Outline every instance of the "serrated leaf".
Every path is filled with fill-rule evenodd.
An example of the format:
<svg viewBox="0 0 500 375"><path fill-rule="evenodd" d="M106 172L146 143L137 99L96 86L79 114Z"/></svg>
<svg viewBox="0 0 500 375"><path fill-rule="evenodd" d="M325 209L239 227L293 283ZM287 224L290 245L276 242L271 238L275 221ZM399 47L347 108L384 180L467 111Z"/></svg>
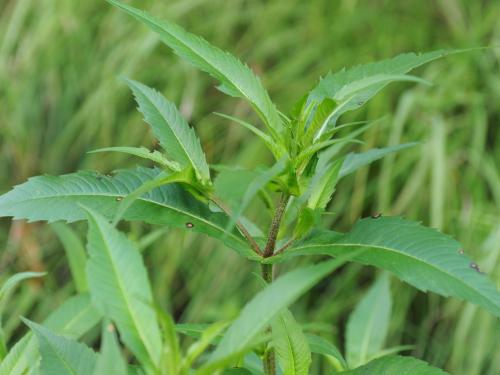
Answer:
<svg viewBox="0 0 500 375"><path fill-rule="evenodd" d="M178 163L169 160L156 150L151 151L144 147L107 147L90 151L89 153L115 152L128 154L136 156L145 159L150 160L174 171L179 171L180 167Z"/></svg>
<svg viewBox="0 0 500 375"><path fill-rule="evenodd" d="M89 227L88 234L88 246L89 260L87 264L87 275L91 297L94 304L102 313L116 324L122 340L143 365L149 368L155 368L159 365L161 352L161 336L153 305L153 298L146 270L141 255L132 242L123 234L119 232L100 215L87 209Z"/></svg>
<svg viewBox="0 0 500 375"><path fill-rule="evenodd" d="M40 366L41 375L87 375L92 374L97 360L97 354L87 346L62 336L56 334L46 327L37 324L26 319L22 320L28 325L38 338L39 348L41 359L41 368Z"/></svg>
<svg viewBox="0 0 500 375"><path fill-rule="evenodd" d="M16 219L27 219L31 221L46 220L50 222L61 220L71 222L84 219L85 215L80 205L95 209L109 219L113 219L123 199L146 182L155 179L162 171L158 169L138 168L133 170L121 170L113 177L86 171L60 176L43 176L33 177L23 184L17 186L11 191L0 197L0 216L12 216ZM259 259L246 243L240 233L235 230L229 232L225 230L229 221L225 214L212 212L208 207L194 198L178 184L170 184L156 188L140 197L130 206L124 215L124 220L140 220L151 224L168 225L185 228L190 223L189 230L203 233L219 239L242 255L251 259Z"/></svg>
<svg viewBox="0 0 500 375"><path fill-rule="evenodd" d="M322 354L328 358L333 358L339 370L343 370L347 368L347 364L344 358L341 353L336 346L331 343L322 337L310 334L306 334L308 341L312 353Z"/></svg>
<svg viewBox="0 0 500 375"><path fill-rule="evenodd" d="M255 296L250 302L246 304L239 316L229 328L215 351L210 358L210 362L215 362L239 352L249 345L282 309L288 306L323 278L340 266L357 253L353 253L345 255L331 261L324 262L316 265L305 267L294 270L280 277Z"/></svg>
<svg viewBox="0 0 500 375"><path fill-rule="evenodd" d="M174 104L162 96L159 92L136 81L125 79L126 82L133 92L141 112L144 116L146 122L151 126L156 137L167 154L184 168L189 167L194 169L198 177L202 182L207 183L210 181L210 173L208 165L199 140L194 131L189 125Z"/></svg>
<svg viewBox="0 0 500 375"><path fill-rule="evenodd" d="M388 270L404 281L423 291L431 291L446 296L451 296L471 302L481 306L496 316L500 316L500 294L486 276L477 271L475 263L459 252L461 245L455 240L433 229L424 227L419 224L396 217L365 218L357 222L350 232L340 233L329 231L318 231L298 243L284 253L266 261L274 262L299 255L312 255L319 254L337 256L351 252L357 249L366 249L365 253L353 258L354 261Z"/></svg>
<svg viewBox="0 0 500 375"><path fill-rule="evenodd" d="M232 55L213 46L203 39L186 31L176 24L153 17L145 12L129 6L115 0L107 0L113 5L123 10L160 35L162 41L173 50L176 54L185 59L199 69L208 73L222 83L220 90L229 95L242 98L248 100L270 131L276 136L282 129L282 123L278 113L267 92L259 80L247 65L242 64L239 60Z"/></svg>
<svg viewBox="0 0 500 375"><path fill-rule="evenodd" d="M67 225L63 223L54 223L50 225L54 231L62 244L68 260L69 266L76 289L80 293L86 292L88 290L87 281L85 273L86 261L87 261L86 257L85 248L82 242L76 233Z"/></svg>
<svg viewBox="0 0 500 375"><path fill-rule="evenodd" d="M104 322L101 337L101 346L99 358L97 360L93 375L106 375L110 374L117 375L127 375L127 365L125 360L122 355L114 329L114 326L109 322Z"/></svg>
<svg viewBox="0 0 500 375"><path fill-rule="evenodd" d="M63 335L77 339L96 325L101 317L95 308L91 305L89 296L86 294L81 294L67 300L59 307L44 321L44 325L55 332ZM8 354L0 364L0 375L21 375L37 366L39 357L36 339L31 333L26 333L10 350Z"/></svg>
<svg viewBox="0 0 500 375"><path fill-rule="evenodd" d="M349 371L344 372L341 374L350 375L410 375L446 375L446 372L438 368L430 366L429 364L425 362L412 357L394 356L386 356L374 360L365 365Z"/></svg>
<svg viewBox="0 0 500 375"><path fill-rule="evenodd" d="M381 148L376 148L360 153L349 153L345 158L341 169L339 173L339 179L349 174L354 172L360 168L382 158L387 155L393 153L409 148L416 146L419 143L414 142Z"/></svg>
<svg viewBox="0 0 500 375"><path fill-rule="evenodd" d="M392 303L388 274L383 273L356 306L354 310L349 317L346 330L346 356L350 367L354 368L364 364L374 355L382 350L388 331L390 319Z"/></svg>
<svg viewBox="0 0 500 375"><path fill-rule="evenodd" d="M300 325L295 320L289 309L285 309L272 321L272 331L273 345L275 349L277 358L284 375L308 375L311 363L311 353L307 339L304 334Z"/></svg>
<svg viewBox="0 0 500 375"><path fill-rule="evenodd" d="M331 118L329 128L333 126L340 115L348 111L356 109L362 106L388 84L393 81L401 79L401 76L415 68L429 62L459 51L447 50L441 50L421 54L409 53L399 55L393 58L367 64L356 66L346 70L342 70L336 73L330 73L318 83L318 85L309 93L308 102L315 101L319 101L325 98L330 98L334 100L338 100L342 99L342 103L335 109L335 115ZM328 131L326 126L317 137Z"/></svg>

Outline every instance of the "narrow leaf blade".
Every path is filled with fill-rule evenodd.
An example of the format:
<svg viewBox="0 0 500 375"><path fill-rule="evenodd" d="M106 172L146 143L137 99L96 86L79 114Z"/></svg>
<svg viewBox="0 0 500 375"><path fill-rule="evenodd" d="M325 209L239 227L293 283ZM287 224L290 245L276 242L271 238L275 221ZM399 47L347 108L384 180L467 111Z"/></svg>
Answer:
<svg viewBox="0 0 500 375"><path fill-rule="evenodd" d="M122 339L127 346L144 365L155 368L159 364L161 349L161 336L154 309L152 294L145 267L139 252L126 236L119 232L100 215L92 211L87 211L89 224L88 239L89 260L87 266L87 273L90 293L94 304L104 315L116 323Z"/></svg>
<svg viewBox="0 0 500 375"><path fill-rule="evenodd" d="M344 263L349 259L355 256L358 252L353 252L330 261L311 266L300 268L290 272L280 277L253 298L250 302L246 304L239 316L229 328L216 350L210 358L210 362L214 362L237 353L249 345L256 337L271 321L281 310L289 305L319 281Z"/></svg>
<svg viewBox="0 0 500 375"><path fill-rule="evenodd" d="M155 179L162 171L155 168L139 168L131 170L122 170L112 177L93 172L86 171L60 176L40 176L32 178L0 197L0 216L12 216L16 219L27 219L31 221L45 220L50 222L60 220L71 222L85 219L85 214L81 207L82 205L98 211L111 220L119 208L123 199L148 181ZM245 242L243 236L235 230L227 231L228 218L224 214L212 212L208 207L197 200L178 184L167 184L146 193L134 201L124 215L124 220L138 220L153 224L186 228L188 222L190 231L200 232L219 239L242 255L251 259L259 259Z"/></svg>
<svg viewBox="0 0 500 375"><path fill-rule="evenodd" d="M390 287L388 275L384 273L374 284L356 306L354 310L349 317L346 332L346 356L350 367L357 367L365 363L374 355L382 350L388 331L389 326L392 302L390 292Z"/></svg>
<svg viewBox="0 0 500 375"><path fill-rule="evenodd" d="M284 309L274 320L272 324L272 328L273 344L275 348L277 357L284 375L308 375L311 363L311 351L309 347L307 339L302 331L301 326L297 323L292 314L288 309Z"/></svg>
<svg viewBox="0 0 500 375"><path fill-rule="evenodd" d="M199 179L207 183L210 179L210 174L208 165L199 140L194 131L188 124L175 105L162 96L159 92L136 81L125 79L126 82L133 92L141 112L144 116L145 120L152 128L154 133L160 144L169 156L183 167L192 167L195 171Z"/></svg>
<svg viewBox="0 0 500 375"><path fill-rule="evenodd" d="M179 26L170 22L157 19L145 12L124 4L115 0L108 0L108 2L132 16L143 23L153 31L159 34L163 42L182 58L188 61L199 69L206 72L221 82L221 91L232 96L244 98L248 100L270 130L275 133L281 131L282 125L278 112L261 83L249 67L243 64L234 56L211 45L205 40L186 31Z"/></svg>

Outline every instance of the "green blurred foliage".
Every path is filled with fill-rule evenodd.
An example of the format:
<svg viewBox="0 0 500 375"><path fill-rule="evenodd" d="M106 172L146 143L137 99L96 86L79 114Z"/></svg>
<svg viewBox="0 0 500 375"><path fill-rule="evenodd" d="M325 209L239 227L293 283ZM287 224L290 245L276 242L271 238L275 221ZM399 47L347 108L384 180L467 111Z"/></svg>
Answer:
<svg viewBox="0 0 500 375"><path fill-rule="evenodd" d="M280 109L287 110L327 71L393 56L404 51L424 51L440 48L491 47L448 57L425 68L420 75L435 83L433 87L397 84L384 91L364 109L348 115L345 120L385 119L364 136L365 148L421 140L423 144L365 168L340 183L326 222L338 229L347 229L356 218L377 211L421 220L458 238L485 271L500 283L500 47L500 1L441 0L437 1L355 0L210 0L132 1L133 5L172 20L242 58L260 75ZM212 80L178 59L143 26L99 0L1 0L0 5L0 194L33 175L44 173L59 174L81 169L96 169L103 172L144 163L132 157L112 154L86 154L94 148L118 145L156 147L133 102L132 95L118 78L121 74L157 88L177 104L199 134L209 161L254 168L271 160L262 143L247 131L211 114L215 111L255 120L246 104L219 94ZM249 264L205 237L133 224L129 228L131 238L141 243L155 293L161 304L173 310L178 321L198 323L235 315L260 287ZM388 345L415 344L412 354L457 374L496 374L500 372L500 322L472 305L420 293L393 279L393 317L389 331ZM5 333L12 343L20 334L20 314L39 320L74 292L66 258L54 232L46 225L0 220L0 270L2 279L15 272L49 270L51 275L24 285L14 296L5 316ZM293 308L301 323L324 322L310 328L325 331L340 346L347 316L373 278L373 270L353 265L344 268L335 284L326 282L315 288L312 296L304 298ZM249 217L261 212L258 205L250 208ZM74 227L82 233L85 227L76 223Z"/></svg>

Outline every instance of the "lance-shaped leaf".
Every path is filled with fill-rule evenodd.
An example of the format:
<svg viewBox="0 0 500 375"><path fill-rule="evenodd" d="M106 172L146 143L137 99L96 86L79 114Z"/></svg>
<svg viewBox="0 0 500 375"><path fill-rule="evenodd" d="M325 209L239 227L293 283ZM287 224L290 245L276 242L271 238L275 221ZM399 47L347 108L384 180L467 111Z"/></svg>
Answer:
<svg viewBox="0 0 500 375"><path fill-rule="evenodd" d="M162 171L158 169L138 168L133 170L122 170L112 177L86 171L60 176L40 176L31 178L23 184L17 186L10 192L0 197L0 216L12 216L16 219L27 219L31 221L45 220L49 222L63 220L70 222L84 219L85 215L81 205L97 210L107 218L113 219L123 199L148 181L155 179ZM201 232L213 237L221 239L227 246L234 249L243 256L256 259L256 254L248 247L238 231L226 231L228 220L225 214L211 212L208 207L195 199L178 184L168 184L152 190L137 198L124 214L124 220L140 220L151 224L168 225L187 228L192 231Z"/></svg>
<svg viewBox="0 0 500 375"><path fill-rule="evenodd" d="M104 315L116 323L122 339L142 364L149 368L155 368L159 365L162 344L160 331L153 305L153 298L146 270L141 255L132 242L123 234L119 232L102 216L89 210L88 215L89 228L88 233L88 244L89 260L87 264L87 275L91 297L94 304Z"/></svg>
<svg viewBox="0 0 500 375"><path fill-rule="evenodd" d="M107 322L103 326L101 337L101 345L100 354L97 360L93 375L102 375L106 374L123 375L127 375L127 364L121 352L115 332L114 327L111 323Z"/></svg>
<svg viewBox="0 0 500 375"><path fill-rule="evenodd" d="M194 131L188 124L174 104L162 96L159 92L140 83L132 80L126 79L127 83L133 92L141 112L144 116L145 120L152 128L156 138L159 140L161 146L171 158L185 168L189 167L193 168L200 180L207 183L210 179L210 174L208 165L199 140Z"/></svg>
<svg viewBox="0 0 500 375"><path fill-rule="evenodd" d="M313 353L321 354L333 362L337 370L341 371L347 368L347 364L346 361L337 347L322 337L310 334L307 335L308 342L312 352Z"/></svg>
<svg viewBox="0 0 500 375"><path fill-rule="evenodd" d="M17 273L7 279L0 289L0 306L1 306L5 297L21 282L28 279L32 278L45 276L47 274L44 272L20 272L22 273Z"/></svg>
<svg viewBox="0 0 500 375"><path fill-rule="evenodd" d="M342 113L359 108L375 95L389 83L395 81L409 79L413 78L403 75L413 69L424 64L457 51L440 50L421 54L409 53L399 55L393 58L367 64L356 66L346 70L342 70L336 73L330 73L318 83L318 85L309 93L308 102L315 101L320 101L325 98L329 98L343 101L334 109L335 113L330 120L330 127ZM325 126L320 135L328 130Z"/></svg>
<svg viewBox="0 0 500 375"><path fill-rule="evenodd" d="M429 364L425 362L412 357L394 356L386 356L374 360L365 365L349 371L341 373L347 375L387 375L391 374L418 375L446 375L446 372L438 368L430 366Z"/></svg>
<svg viewBox="0 0 500 375"><path fill-rule="evenodd" d="M57 335L48 328L25 319L23 320L34 332L38 339L41 362L40 371L42 375L49 375L53 374L64 375L85 375L92 374L98 357L96 353L87 346L62 336Z"/></svg>
<svg viewBox="0 0 500 375"><path fill-rule="evenodd" d="M248 100L270 131L275 135L281 131L282 123L278 113L267 92L258 78L249 67L242 63L232 55L210 44L204 39L189 33L179 26L170 22L157 19L145 12L124 4L115 0L107 0L113 5L123 10L140 21L160 35L162 41L178 55L188 61L199 69L208 73L222 83L220 89L227 94Z"/></svg>
<svg viewBox="0 0 500 375"><path fill-rule="evenodd" d="M88 295L79 295L69 299L62 305L54 311L44 323L45 326L49 327L53 330L66 336L76 338L83 334L96 325L101 316L98 313L90 304L90 300ZM8 354L3 360L0 365L0 375L18 375L25 374L27 370L33 370L38 366L39 358L38 347L36 338L29 332L22 337L10 350Z"/></svg>
<svg viewBox="0 0 500 375"><path fill-rule="evenodd" d="M461 245L453 239L437 231L398 217L365 218L356 223L349 233L338 233L330 231L320 231L312 234L282 254L268 260L272 262L299 255L307 255L320 254L334 256L348 254L357 249L366 249L367 251L353 258L354 261L388 270L404 281L423 291L431 291L446 296L453 296L479 305L496 316L500 316L500 294L484 274L480 273L476 264L462 254Z"/></svg>
<svg viewBox="0 0 500 375"><path fill-rule="evenodd" d="M86 263L87 259L84 245L77 234L69 225L59 222L51 224L51 227L54 231L59 239L61 241L68 260L69 266L76 289L79 293L83 293L88 290L85 272Z"/></svg>
<svg viewBox="0 0 500 375"><path fill-rule="evenodd" d="M351 368L357 367L365 363L371 358L382 350L387 335L390 319L392 302L388 275L384 273L369 290L356 307L350 316L347 324L346 335L346 354L348 363Z"/></svg>
<svg viewBox="0 0 500 375"><path fill-rule="evenodd" d="M96 325L101 317L97 310L91 305L89 296L86 294L81 294L67 300L59 307L44 321L43 325L55 332L71 338L78 338ZM0 364L0 375L21 375L31 371L38 365L39 355L37 348L38 347L36 338L31 333L27 333L11 348L8 354Z"/></svg>
<svg viewBox="0 0 500 375"><path fill-rule="evenodd" d="M287 307L318 282L357 254L356 251L333 260L314 265L301 268L292 271L280 277L255 296L250 302L246 304L239 316L229 328L215 351L212 355L209 362L216 362L224 358L230 357L248 347L257 336L272 320L282 309Z"/></svg>
<svg viewBox="0 0 500 375"><path fill-rule="evenodd" d="M297 323L292 314L288 309L284 309L272 322L272 330L273 344L276 351L277 358L284 375L308 375L311 363L311 351L308 344L308 341L302 330L301 326Z"/></svg>

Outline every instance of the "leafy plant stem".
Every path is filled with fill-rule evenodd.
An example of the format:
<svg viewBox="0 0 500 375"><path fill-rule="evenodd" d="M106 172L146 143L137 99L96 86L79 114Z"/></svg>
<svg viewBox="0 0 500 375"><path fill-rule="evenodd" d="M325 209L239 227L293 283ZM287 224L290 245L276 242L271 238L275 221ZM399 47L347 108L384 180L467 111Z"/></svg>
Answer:
<svg viewBox="0 0 500 375"><path fill-rule="evenodd" d="M276 366L275 353L274 348L270 347L266 351L263 358L264 372L265 375L276 375ZM268 283L272 283L274 276L274 264L261 264L262 278ZM267 332L270 336L272 334L271 327L267 327Z"/></svg>
<svg viewBox="0 0 500 375"><path fill-rule="evenodd" d="M273 255L276 245L276 241L279 231L282 219L287 205L290 198L290 194L282 193L274 214L269 230L267 243L263 255L265 257L269 257ZM266 350L263 360L264 364L264 371L265 375L276 375L276 364L274 348L271 347ZM274 265L270 264L262 264L261 267L263 279L268 283L273 282L274 270ZM270 335L271 333L271 326L267 330Z"/></svg>
<svg viewBox="0 0 500 375"><path fill-rule="evenodd" d="M273 255L275 249L277 237L278 235L282 219L287 205L290 198L290 195L286 193L282 193L273 218L271 224L268 235L268 239L264 250L263 257L269 257Z"/></svg>

